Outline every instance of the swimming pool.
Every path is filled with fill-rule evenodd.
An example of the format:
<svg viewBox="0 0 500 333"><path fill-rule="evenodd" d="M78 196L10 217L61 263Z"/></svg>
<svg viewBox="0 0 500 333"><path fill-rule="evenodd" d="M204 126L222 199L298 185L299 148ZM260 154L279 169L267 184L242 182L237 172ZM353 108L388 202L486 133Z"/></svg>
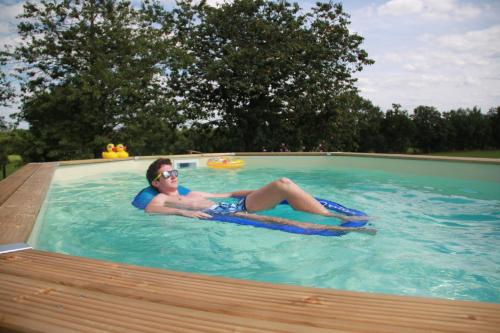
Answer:
<svg viewBox="0 0 500 333"><path fill-rule="evenodd" d="M500 302L500 213L499 166L423 161L411 161L326 156L320 157L293 157L273 158L245 157L248 166L239 171L212 170L203 168L181 170L181 183L195 190L220 191L257 187L280 176L287 176L315 195L336 201L349 207L360 209L377 218L372 224L380 231L376 236L353 234L340 237L305 236L224 223L195 220L179 217L149 216L131 206L130 201L138 190L145 186L144 172L150 161L131 161L100 165L60 167L57 171L45 203L30 242L38 249L147 266L279 283L362 291L496 302ZM279 207L265 214L325 224L339 224L329 219L293 212L288 207Z"/></svg>

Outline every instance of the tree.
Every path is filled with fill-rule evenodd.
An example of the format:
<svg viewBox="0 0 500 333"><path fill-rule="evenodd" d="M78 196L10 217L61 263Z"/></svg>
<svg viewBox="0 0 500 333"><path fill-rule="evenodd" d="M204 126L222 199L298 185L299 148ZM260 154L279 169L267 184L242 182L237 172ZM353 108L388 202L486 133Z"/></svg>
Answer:
<svg viewBox="0 0 500 333"><path fill-rule="evenodd" d="M174 28L179 56L171 61L171 84L175 91L186 103L187 112L198 119L212 122L217 130L226 133L232 139L230 150L242 150L279 149L282 143L290 147L317 146L322 134L325 141L335 129L330 126L336 121L339 115L338 103L335 98L355 89L353 74L372 62L365 51L360 48L363 38L348 30L349 21L340 4L317 4L310 13L302 14L297 4L292 5L284 1L274 2L263 0L236 0L231 3L225 3L216 8L208 6L204 1L198 4L187 0L179 2L179 8L174 10ZM315 128L317 124L325 125L321 134Z"/></svg>
<svg viewBox="0 0 500 333"><path fill-rule="evenodd" d="M10 83L7 79L7 74L6 76L5 70L7 62L9 55L5 52L0 52L0 106L7 106L12 100L15 96L14 91ZM6 125L3 118L0 118L0 125Z"/></svg>
<svg viewBox="0 0 500 333"><path fill-rule="evenodd" d="M379 152L384 151L386 144L385 139L382 132L382 128L384 120L384 114L379 107L375 106L368 100L358 97L357 106L357 111L358 145L358 150L362 152Z"/></svg>
<svg viewBox="0 0 500 333"><path fill-rule="evenodd" d="M129 2L110 0L73 1L43 0L38 4L26 2L18 29L24 44L15 49L15 57L26 65L20 70L24 95L22 108L18 116L30 124L30 130L37 139L35 152L41 160L50 160L98 156L101 148L109 141L116 138L118 129L125 129L134 124L138 118L144 118L150 111L157 117L157 121L177 121L177 116L171 114L171 108L164 108L166 103L163 83L166 69L163 62L167 57L170 43L168 17L162 7L155 2L145 1L140 9L134 9Z"/></svg>
<svg viewBox="0 0 500 333"><path fill-rule="evenodd" d="M452 149L460 150L473 149L481 149L487 147L492 135L488 120L481 112L478 108L474 107L473 109L459 109L444 113L444 118L446 119L449 130L449 140L453 145Z"/></svg>
<svg viewBox="0 0 500 333"><path fill-rule="evenodd" d="M416 133L415 138L415 144L418 149L425 153L442 150L444 146L444 139L446 134L445 130L444 122L439 111L436 108L427 106L419 106L415 108L411 117L415 126Z"/></svg>
<svg viewBox="0 0 500 333"><path fill-rule="evenodd" d="M5 121L3 116L0 116L0 131L3 131L8 129L8 126L6 121Z"/></svg>
<svg viewBox="0 0 500 333"><path fill-rule="evenodd" d="M492 135L491 138L491 145L496 148L500 148L500 106L498 106L498 107L490 109L487 115L490 125Z"/></svg>
<svg viewBox="0 0 500 333"><path fill-rule="evenodd" d="M386 141L386 151L393 152L406 153L411 146L414 138L415 130L414 125L409 116L407 111L401 109L401 105L397 104L393 104L391 109L386 112L385 117L382 123L382 132Z"/></svg>

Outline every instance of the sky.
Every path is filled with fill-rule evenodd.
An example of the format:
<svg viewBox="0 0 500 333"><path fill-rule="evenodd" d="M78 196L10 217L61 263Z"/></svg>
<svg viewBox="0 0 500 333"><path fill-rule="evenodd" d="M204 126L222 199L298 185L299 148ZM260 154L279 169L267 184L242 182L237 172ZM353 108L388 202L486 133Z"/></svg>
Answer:
<svg viewBox="0 0 500 333"><path fill-rule="evenodd" d="M443 113L453 109L479 107L485 114L490 108L500 106L500 0L346 0L341 2L345 10L351 17L350 30L364 37L363 47L375 62L356 75L359 93L386 112L394 102L410 112L419 105L433 106ZM18 40L16 32L16 16L22 12L22 4L26 1L14 0L0 0L0 49L5 44L14 45ZM317 1L301 0L296 2L306 11ZM5 116L16 111L16 106L0 109L0 116ZM160 0L168 10L174 6L174 0ZM221 0L207 0L210 4L217 5Z"/></svg>

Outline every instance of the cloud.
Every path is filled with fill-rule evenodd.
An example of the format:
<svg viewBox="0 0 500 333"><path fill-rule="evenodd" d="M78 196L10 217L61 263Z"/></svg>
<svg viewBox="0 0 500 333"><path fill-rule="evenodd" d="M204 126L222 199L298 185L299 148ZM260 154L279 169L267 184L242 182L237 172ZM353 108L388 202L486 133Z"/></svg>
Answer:
<svg viewBox="0 0 500 333"><path fill-rule="evenodd" d="M6 22L0 22L0 34L7 33L11 31L11 30L8 23Z"/></svg>
<svg viewBox="0 0 500 333"><path fill-rule="evenodd" d="M393 15L397 16L402 15L407 15L421 13L423 9L423 0L392 0L378 7L378 14L383 15Z"/></svg>
<svg viewBox="0 0 500 333"><path fill-rule="evenodd" d="M359 79L358 86L362 96L372 101L376 105L380 105L385 111L394 103L400 104L410 112L419 105L433 106L444 112L453 109L479 106L484 113L492 107L500 106L499 101L499 83L493 79L482 79L462 73L457 73L453 75L446 75L442 73L431 74L411 73L388 75L384 73L376 72Z"/></svg>
<svg viewBox="0 0 500 333"><path fill-rule="evenodd" d="M410 71L417 71L434 70L438 68L442 70L446 69L452 71L476 70L479 76L484 71L498 70L500 54L500 25L495 25L488 28L479 30L469 31L459 34L447 34L440 36L435 36L427 33L424 38L418 38L422 43L419 47L409 50L388 53L380 57L381 61L397 63L401 65L406 69Z"/></svg>
<svg viewBox="0 0 500 333"><path fill-rule="evenodd" d="M228 0L207 0L207 4L213 7L216 7L222 4L227 3L232 3L232 1Z"/></svg>
<svg viewBox="0 0 500 333"><path fill-rule="evenodd" d="M397 17L406 16L418 16L418 18L436 21L437 20L465 20L478 17L483 11L483 7L470 4L459 4L457 0L441 0L437 1L433 0L391 0L376 8L376 12L381 16L393 16Z"/></svg>
<svg viewBox="0 0 500 333"><path fill-rule="evenodd" d="M12 4L0 4L0 22L4 22L11 21L15 20L16 16L22 13L23 11L23 3L25 2L18 2L20 3Z"/></svg>
<svg viewBox="0 0 500 333"><path fill-rule="evenodd" d="M4 45L16 45L21 41L17 33L17 23L16 16L23 12L23 3L17 3L15 4L0 4L0 50L4 50Z"/></svg>
<svg viewBox="0 0 500 333"><path fill-rule="evenodd" d="M497 54L500 52L500 25L494 25L494 26L481 30L467 32L463 34L450 34L439 37L435 39L440 45L456 52L472 52L482 54L489 56Z"/></svg>
<svg viewBox="0 0 500 333"><path fill-rule="evenodd" d="M369 67L359 75L358 86L363 96L386 109L393 103L400 103L410 111L418 105L430 105L435 106L442 111L447 111L453 108L478 106L485 112L491 107L500 105L500 37L500 24L483 29L467 31L460 34L454 33L439 35L427 33L416 38L414 46L410 48L402 47L374 55L376 66Z"/></svg>

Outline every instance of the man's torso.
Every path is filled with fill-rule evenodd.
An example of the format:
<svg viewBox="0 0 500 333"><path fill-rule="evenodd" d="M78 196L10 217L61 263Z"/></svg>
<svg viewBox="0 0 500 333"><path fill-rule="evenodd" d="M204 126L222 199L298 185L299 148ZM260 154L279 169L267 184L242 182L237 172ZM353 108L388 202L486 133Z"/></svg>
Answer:
<svg viewBox="0 0 500 333"><path fill-rule="evenodd" d="M210 208L216 203L192 192L191 192L186 195L182 196L178 194L165 194L161 193L159 194L164 201L164 206L171 207L180 209L193 210L204 210Z"/></svg>

